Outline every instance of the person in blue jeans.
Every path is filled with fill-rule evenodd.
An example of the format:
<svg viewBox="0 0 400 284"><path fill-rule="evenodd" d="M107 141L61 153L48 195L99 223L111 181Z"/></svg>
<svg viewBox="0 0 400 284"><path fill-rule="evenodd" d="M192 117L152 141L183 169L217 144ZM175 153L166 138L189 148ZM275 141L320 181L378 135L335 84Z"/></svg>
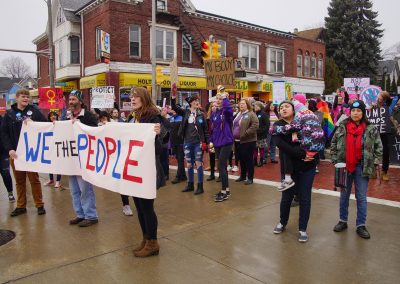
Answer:
<svg viewBox="0 0 400 284"><path fill-rule="evenodd" d="M282 196L280 204L280 221L275 227L273 231L276 234L280 234L285 230L289 220L291 205L296 193L299 199L299 221L298 228L299 232L298 237L298 241L303 243L308 241L307 228L311 210L311 199L312 187L315 175L316 163L314 158L306 158L306 152L300 146L299 142L292 142L292 135L282 135L273 136L273 138L281 152L288 156L292 159L294 171L293 170L292 178L295 182L296 185L282 192ZM291 123L294 118L294 104L290 101L283 101L279 106L281 119L275 123L280 126L284 126Z"/></svg>
<svg viewBox="0 0 400 284"><path fill-rule="evenodd" d="M93 185L86 181L80 176L69 176L69 185L72 198L73 207L77 217L68 222L72 225L78 225L80 227L87 227L92 225L98 223L98 219L95 194L93 189ZM78 120L83 124L94 127L98 127L98 121L94 114L86 110L83 101L83 96L82 92L78 90L73 90L69 96L69 105L71 112L70 118L73 123Z"/></svg>
<svg viewBox="0 0 400 284"><path fill-rule="evenodd" d="M186 187L181 192L189 192L194 191L194 165L196 165L198 177L198 182L196 191L193 193L196 195L204 193L203 182L204 177L203 160L203 153L207 148L209 134L207 124L206 117L200 109L199 97L196 95L189 96L186 100L190 107L186 110L176 104L176 96L172 95L171 100L172 109L179 115L183 116L183 120L178 131L178 135L184 138L184 151L188 174L188 182Z"/></svg>
<svg viewBox="0 0 400 284"><path fill-rule="evenodd" d="M331 142L331 154L333 163L346 163L347 181L346 187L341 189L340 198L340 218L338 224L332 229L336 232L341 232L347 229L349 200L351 194L353 183L354 185L357 204L356 232L361 238L370 239L370 234L366 228L367 206L367 193L369 178L373 177L376 170L382 160L382 156L383 148L378 129L373 125L369 124L366 115L366 107L364 101L358 100L350 104L350 117L342 122L338 127Z"/></svg>

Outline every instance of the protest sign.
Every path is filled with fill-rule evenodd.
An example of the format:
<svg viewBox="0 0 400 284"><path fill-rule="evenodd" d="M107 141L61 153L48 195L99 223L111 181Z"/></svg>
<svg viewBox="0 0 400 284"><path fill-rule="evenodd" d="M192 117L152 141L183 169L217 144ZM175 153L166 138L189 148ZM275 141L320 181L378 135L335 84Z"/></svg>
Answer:
<svg viewBox="0 0 400 284"><path fill-rule="evenodd" d="M115 97L114 88L113 86L107 86L105 87L98 87L92 88L92 94L91 107L94 108L113 108L114 106Z"/></svg>
<svg viewBox="0 0 400 284"><path fill-rule="evenodd" d="M44 109L63 109L65 106L65 102L63 96L63 90L60 88L39 88L39 108Z"/></svg>
<svg viewBox="0 0 400 284"><path fill-rule="evenodd" d="M390 142L389 141L390 149L390 163L393 164L400 164L400 136L397 136L391 135Z"/></svg>
<svg viewBox="0 0 400 284"><path fill-rule="evenodd" d="M381 92L381 88L376 86L370 85L363 90L360 95L360 99L364 101L367 107L370 107L376 102L378 94Z"/></svg>
<svg viewBox="0 0 400 284"><path fill-rule="evenodd" d="M156 195L156 176L154 143L155 139L154 124L135 124L109 123L101 127L89 127L78 122L74 123L70 121L61 121L56 123L42 122L30 122L23 124L17 150L18 157L15 161L16 170L67 175L80 175L85 180L95 185L121 194L149 199L154 199Z"/></svg>
<svg viewBox="0 0 400 284"><path fill-rule="evenodd" d="M207 85L207 89L212 90L217 89L217 85L223 85L227 89L232 88L232 89L236 87L235 74L235 63L233 58L222 58L216 59L208 60L204 62L204 66L206 75Z"/></svg>
<svg viewBox="0 0 400 284"><path fill-rule="evenodd" d="M380 133L390 133L391 129L390 125L391 125L389 109L388 107L383 107L379 108L373 108L369 110L366 110L366 115L369 122L377 127Z"/></svg>
<svg viewBox="0 0 400 284"><path fill-rule="evenodd" d="M360 93L366 88L370 85L370 78L344 78L344 86L347 93L352 94L358 94Z"/></svg>
<svg viewBox="0 0 400 284"><path fill-rule="evenodd" d="M0 100L0 115L3 115L6 111L6 99L2 98Z"/></svg>
<svg viewBox="0 0 400 284"><path fill-rule="evenodd" d="M286 99L285 85L285 81L273 81L272 91L273 99L273 104L278 104Z"/></svg>

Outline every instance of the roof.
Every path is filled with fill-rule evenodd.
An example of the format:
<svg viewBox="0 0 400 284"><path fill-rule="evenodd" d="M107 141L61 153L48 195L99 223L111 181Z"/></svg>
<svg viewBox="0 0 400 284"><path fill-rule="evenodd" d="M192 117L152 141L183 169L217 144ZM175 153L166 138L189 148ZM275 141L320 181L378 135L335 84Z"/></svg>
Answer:
<svg viewBox="0 0 400 284"><path fill-rule="evenodd" d="M76 11L87 4L88 3L92 1L93 0L60 0L60 5L64 8L62 9L74 12Z"/></svg>
<svg viewBox="0 0 400 284"><path fill-rule="evenodd" d="M11 88L14 83L18 83L23 79L19 78L16 78L12 79L8 77L0 77L0 92L6 92Z"/></svg>
<svg viewBox="0 0 400 284"><path fill-rule="evenodd" d="M384 69L386 66L387 70L386 73L390 73L395 69L396 61L394 60L386 60L382 61L379 61L378 64L378 74L382 74L384 73Z"/></svg>
<svg viewBox="0 0 400 284"><path fill-rule="evenodd" d="M299 37L304 38L317 41L318 40L322 40L321 35L324 29L325 28L319 27L321 28L317 28L301 31L294 33Z"/></svg>

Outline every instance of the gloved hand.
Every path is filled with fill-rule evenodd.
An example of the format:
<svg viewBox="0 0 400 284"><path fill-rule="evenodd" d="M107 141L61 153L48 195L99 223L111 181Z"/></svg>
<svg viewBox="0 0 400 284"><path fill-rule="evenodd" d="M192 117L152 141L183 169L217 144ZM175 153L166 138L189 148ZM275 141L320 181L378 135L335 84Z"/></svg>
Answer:
<svg viewBox="0 0 400 284"><path fill-rule="evenodd" d="M207 151L207 144L203 142L203 144L202 142L200 146L202 150L203 151Z"/></svg>

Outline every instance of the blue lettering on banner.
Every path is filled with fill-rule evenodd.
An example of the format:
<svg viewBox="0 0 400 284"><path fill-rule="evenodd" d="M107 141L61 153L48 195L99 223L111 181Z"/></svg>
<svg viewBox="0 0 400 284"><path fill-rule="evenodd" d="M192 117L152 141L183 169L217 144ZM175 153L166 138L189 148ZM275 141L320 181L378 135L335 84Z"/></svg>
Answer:
<svg viewBox="0 0 400 284"><path fill-rule="evenodd" d="M40 145L42 134L40 131L38 134L38 136L36 148L35 152L34 149L29 147L28 142L28 136L27 132L24 132L24 139L26 151L26 161L28 161L32 158L32 162L36 162L38 157Z"/></svg>
<svg viewBox="0 0 400 284"><path fill-rule="evenodd" d="M117 150L118 150L117 158L115 164L113 168L113 170L112 174L113 178L120 179L121 179L121 174L116 172L116 168L118 164L121 152L121 142L122 141L118 140Z"/></svg>
<svg viewBox="0 0 400 284"><path fill-rule="evenodd" d="M49 148L46 144L46 137L52 137L54 133L52 132L44 132L43 134L42 151L41 158L41 162L44 164L51 164L51 160L48 160L44 158L44 153L49 150Z"/></svg>
<svg viewBox="0 0 400 284"><path fill-rule="evenodd" d="M81 166L80 151L81 151L85 150L88 146L88 139L86 134L79 134L78 137L77 142L78 140L78 148L77 146L78 150L78 154L80 166L80 168L82 168ZM84 139L86 143L85 145L81 144L82 139L83 141Z"/></svg>
<svg viewBox="0 0 400 284"><path fill-rule="evenodd" d="M106 156L106 151L104 143L103 144L102 140L98 139L97 144L96 164L96 172L99 173L103 167L105 162ZM100 147L101 146L103 153L103 157L100 167L99 165Z"/></svg>

